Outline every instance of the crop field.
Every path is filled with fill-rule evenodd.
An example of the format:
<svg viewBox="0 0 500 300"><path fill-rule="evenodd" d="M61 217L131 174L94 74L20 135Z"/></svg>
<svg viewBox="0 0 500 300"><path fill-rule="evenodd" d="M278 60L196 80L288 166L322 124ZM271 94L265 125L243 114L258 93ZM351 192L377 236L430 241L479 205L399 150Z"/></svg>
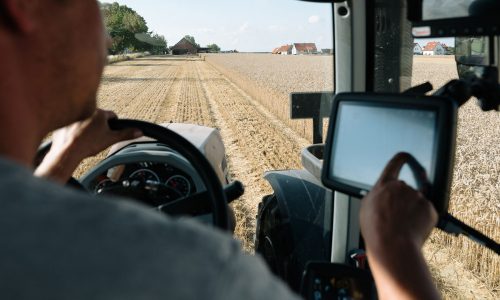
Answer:
<svg viewBox="0 0 500 300"><path fill-rule="evenodd" d="M237 235L246 251L252 251L257 205L263 196L272 192L271 188L262 178L264 171L280 169L300 168L300 150L310 143L312 131L310 121L289 121L289 92L333 91L333 56L277 56L262 54L229 54L200 57L149 57L113 64L106 68L98 99L100 107L113 110L121 117L135 118L158 123L171 122L183 122L215 127L219 129L224 140L231 176L243 182L246 187L246 194L233 205L238 218ZM451 208L453 215L500 241L500 134L500 115L496 113L482 113L472 101L460 109L456 159L452 190ZM500 299L500 259L494 254L463 238L454 238L435 232L426 246L425 251L437 282L445 297L451 299ZM453 57L415 57L414 64L413 84L429 81L437 87L457 76ZM83 162L76 174L81 174L104 157L104 153Z"/></svg>
<svg viewBox="0 0 500 300"><path fill-rule="evenodd" d="M249 94L254 99L263 105L286 125L294 130L302 137L312 140L312 122L303 120L290 120L289 94L293 92L308 92L333 91L333 71L334 65L333 56L288 56L261 54L234 54L232 55L209 55L205 57L206 61Z"/></svg>

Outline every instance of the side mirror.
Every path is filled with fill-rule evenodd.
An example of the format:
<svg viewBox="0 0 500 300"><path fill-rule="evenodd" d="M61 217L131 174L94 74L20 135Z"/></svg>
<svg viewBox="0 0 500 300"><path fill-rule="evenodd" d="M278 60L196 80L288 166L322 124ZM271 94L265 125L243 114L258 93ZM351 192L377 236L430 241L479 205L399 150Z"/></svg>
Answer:
<svg viewBox="0 0 500 300"><path fill-rule="evenodd" d="M458 37L455 41L455 57L457 62L464 65L475 66L487 66L492 63L489 52L490 48L490 39L487 37Z"/></svg>
<svg viewBox="0 0 500 300"><path fill-rule="evenodd" d="M474 75L478 76L478 73L483 73L484 69L494 63L494 59L490 52L491 38L485 37L459 37L455 39L455 58L457 65L457 69L459 76L459 78L464 79Z"/></svg>

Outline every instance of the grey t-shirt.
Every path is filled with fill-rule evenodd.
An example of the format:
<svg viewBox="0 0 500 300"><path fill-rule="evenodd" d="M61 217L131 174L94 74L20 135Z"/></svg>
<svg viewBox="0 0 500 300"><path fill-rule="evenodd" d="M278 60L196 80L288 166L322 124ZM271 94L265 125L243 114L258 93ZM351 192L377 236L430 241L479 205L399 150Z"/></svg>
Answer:
<svg viewBox="0 0 500 300"><path fill-rule="evenodd" d="M279 280L270 273L260 258L242 253L237 242L228 235L187 220L174 220L149 209L125 200L98 199L33 177L29 170L0 158L0 298L7 299L198 299L299 299Z"/></svg>

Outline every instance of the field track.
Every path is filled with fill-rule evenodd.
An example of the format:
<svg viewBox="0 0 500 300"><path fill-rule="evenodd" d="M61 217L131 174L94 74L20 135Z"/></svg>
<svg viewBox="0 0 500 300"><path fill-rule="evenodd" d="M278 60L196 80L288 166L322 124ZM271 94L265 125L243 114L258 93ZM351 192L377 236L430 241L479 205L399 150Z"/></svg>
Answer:
<svg viewBox="0 0 500 300"><path fill-rule="evenodd" d="M237 231L243 236L244 248L251 250L255 225L256 207L262 196L271 192L270 186L262 179L263 171L277 169L300 168L299 152L308 142L287 128L227 78L204 61L194 59L184 59L180 60L155 58L146 58L109 66L104 76L98 102L101 108L113 110L122 118L135 118L158 123L173 122L189 123L219 128L225 142L231 176L245 183L246 193L235 205L239 221ZM80 168L80 173L95 164L104 154L84 162Z"/></svg>
<svg viewBox="0 0 500 300"><path fill-rule="evenodd" d="M100 108L114 110L121 118L134 118L158 123L173 122L190 123L218 128L224 140L232 177L243 182L246 187L246 193L234 206L238 218L237 234L246 250L251 251L255 226L256 207L262 196L271 193L271 187L261 178L266 170L300 168L300 150L309 143L311 126L306 122L285 120L288 109L283 107L288 99L285 93L288 86L281 86L276 97L266 104L262 99L272 93L256 94L258 78L252 78L247 85L244 80L253 76L249 70L241 69L239 73L230 68L233 62L207 57L207 61L197 57L148 57L114 64L106 68L98 98ZM474 262L475 257L466 257L467 264L449 260L464 248L476 247L462 239L458 242L434 233L433 238L437 244L428 246L427 252L434 272L445 298L476 299L498 299L498 289L499 259L477 248L472 253L479 253L478 262L484 261L485 266ZM476 122L474 118L488 123L491 129L500 124L495 116L489 115L480 119L474 116L478 113L476 106L468 105L462 114L459 131L467 132L467 139L458 137L457 163L467 164L467 159L477 154L475 148L480 141L485 151L500 151L493 145L500 141L493 131L493 138L484 135L478 125L474 125L477 132L468 133L469 127L464 121ZM462 181L477 173L486 164L472 165L473 169L461 168L462 172L455 172L453 197L481 196L485 204L490 198L499 205L498 192L500 157L491 152L492 162L483 157L477 163L487 160L487 168L494 168L492 178L488 177L486 189L468 189L472 183L479 184L476 177L474 183ZM414 69L420 76L414 76L413 84L422 82L434 75L429 70L438 66L439 70L453 70L453 62L448 58L419 58ZM482 225L473 215L484 211L486 204L470 207L470 203L455 201L456 214L476 226ZM488 233L499 238L498 226L490 226L498 222L498 208L487 211L484 228L491 229ZM76 172L78 176L104 157L104 153L85 161ZM439 86L457 74L447 74L438 77L433 83ZM476 272L487 270L492 273L485 275L486 280L466 270L471 268ZM442 248L443 241L454 249ZM269 83L267 77L263 82L262 87Z"/></svg>

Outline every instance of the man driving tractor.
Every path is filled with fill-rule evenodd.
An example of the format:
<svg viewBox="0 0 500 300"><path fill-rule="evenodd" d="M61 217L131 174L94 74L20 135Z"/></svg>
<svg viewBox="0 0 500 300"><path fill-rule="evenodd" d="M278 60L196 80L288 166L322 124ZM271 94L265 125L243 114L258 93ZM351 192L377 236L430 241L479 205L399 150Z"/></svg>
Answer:
<svg viewBox="0 0 500 300"><path fill-rule="evenodd" d="M106 122L117 115L96 108L96 94L106 61L108 41L97 0L0 0L0 64L4 70L0 74L0 138L0 194L0 233L2 237L0 283L1 297L7 299L49 298L60 299L299 299L282 282L271 274L259 257L243 254L237 242L229 235L188 220L175 220L126 201L104 201L63 186L81 161L119 141L137 137L142 134L135 130L111 131ZM396 178L405 160L400 154L388 164L375 187L361 203L361 229L366 244L369 261L378 289L379 297L383 299L435 299L439 297L421 252L421 247L437 221L437 215L432 205L423 195ZM33 162L38 147L46 135L61 127L53 136L53 147L39 167L33 171Z"/></svg>

